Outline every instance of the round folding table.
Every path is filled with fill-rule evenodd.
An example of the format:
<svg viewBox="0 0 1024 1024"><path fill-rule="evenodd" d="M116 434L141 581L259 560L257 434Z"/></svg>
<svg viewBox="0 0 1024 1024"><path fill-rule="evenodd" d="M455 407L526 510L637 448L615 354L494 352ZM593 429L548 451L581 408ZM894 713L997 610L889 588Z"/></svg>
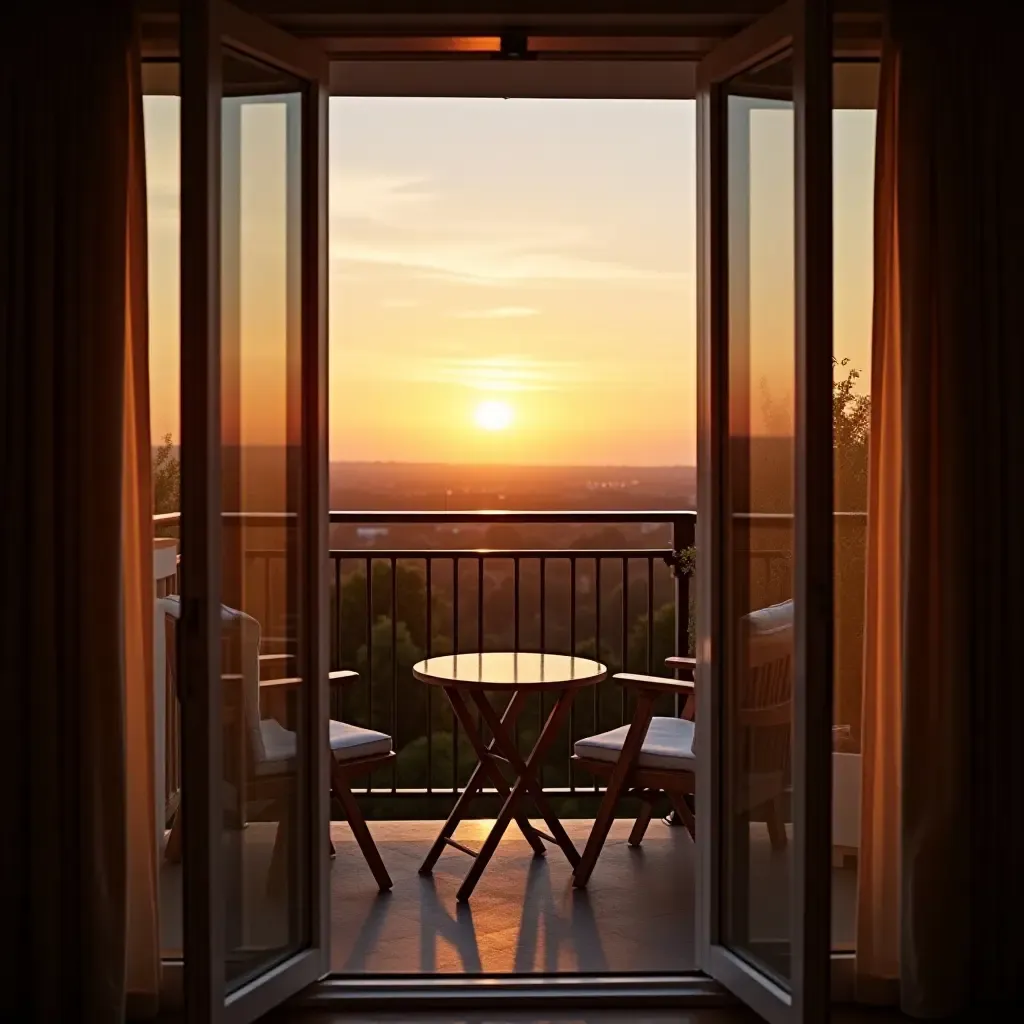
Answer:
<svg viewBox="0 0 1024 1024"><path fill-rule="evenodd" d="M475 861L457 893L458 901L468 900L510 823L515 820L537 856L544 853L543 840L558 846L574 868L581 858L548 803L537 775L543 759L566 719L576 692L606 679L607 667L593 660L565 655L522 652L483 652L433 657L413 666L413 676L426 684L442 687L479 760L420 869L420 874L429 874L447 845L473 857ZM453 839L457 826L465 817L469 806L488 780L504 799L498 817L479 851L474 851ZM510 731L532 693L556 693L555 702L529 755L524 760ZM545 833L530 824L523 804L529 794L551 832ZM487 695L496 692L510 696L504 712L500 716ZM474 705L493 736L489 744L484 741L470 705ZM500 771L499 763L507 764L517 777L511 787Z"/></svg>

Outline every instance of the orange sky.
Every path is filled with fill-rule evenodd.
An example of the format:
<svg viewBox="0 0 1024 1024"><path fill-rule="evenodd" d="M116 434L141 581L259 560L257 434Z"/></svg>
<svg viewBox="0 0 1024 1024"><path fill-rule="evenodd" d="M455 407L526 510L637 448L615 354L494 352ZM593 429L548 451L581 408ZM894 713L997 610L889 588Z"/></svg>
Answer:
<svg viewBox="0 0 1024 1024"><path fill-rule="evenodd" d="M396 100L334 98L330 110L330 349L331 455L333 459L643 465L693 463L695 447L695 104L677 101ZM270 103L242 112L240 329L243 337L243 434L252 444L280 440L283 426L285 300L283 122L281 107ZM152 417L154 436L178 432L178 106L173 97L146 97L146 118L150 208ZM763 111L752 129L751 316L761 331L792 358L792 133L787 114ZM836 114L836 350L867 372L870 335L871 184L874 113L844 110ZM477 410L485 401L506 403L513 420L507 430L484 430L476 424ZM760 346L773 401L785 403L792 375L770 365L771 341Z"/></svg>

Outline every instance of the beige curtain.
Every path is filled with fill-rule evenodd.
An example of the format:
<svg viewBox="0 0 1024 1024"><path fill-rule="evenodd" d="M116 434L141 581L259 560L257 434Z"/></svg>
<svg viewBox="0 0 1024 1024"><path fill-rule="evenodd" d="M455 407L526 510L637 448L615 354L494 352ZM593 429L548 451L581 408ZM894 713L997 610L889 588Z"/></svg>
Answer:
<svg viewBox="0 0 1024 1024"><path fill-rule="evenodd" d="M128 186L126 199L125 366L122 490L122 578L124 609L127 792L127 948L126 971L127 1011L134 1018L153 1016L158 1011L160 980L158 853L155 843L156 832L153 655L154 591L149 374L146 166L139 45L137 31L125 56L128 91Z"/></svg>
<svg viewBox="0 0 1024 1024"><path fill-rule="evenodd" d="M1018 155L1024 152L1024 123L1014 98L1012 71L1019 61L993 13L960 7L951 20L938 5L892 3L889 12L877 130L875 289L864 706L863 804L857 928L857 987L863 1001L897 1003L912 1016L937 1018L1024 996L1024 958L1019 937L1024 900L1020 874L1024 845L1018 812L1024 797L1024 769L1019 732L1022 713L1018 642L1023 613L1020 514L1024 413L1019 397L1024 337L1024 235Z"/></svg>
<svg viewBox="0 0 1024 1024"><path fill-rule="evenodd" d="M139 64L131 2L24 13L0 60L0 476L5 491L0 507L0 591L6 596L0 624L5 742L0 745L5 792L4 876L11 898L3 921L12 954L3 958L3 1017L20 1021L123 1021L130 1004L142 1014L155 1011L159 979L151 699L152 583L145 271L145 201Z"/></svg>
<svg viewBox="0 0 1024 1024"><path fill-rule="evenodd" d="M875 203L875 288L873 333L868 534L862 739L863 793L859 861L857 930L856 934L858 999L866 1002L890 1004L898 1000L899 956L899 891L902 709L900 679L902 625L900 535L902 463L901 365L898 355L900 308L895 140L898 132L898 55L888 46L882 62L877 125Z"/></svg>

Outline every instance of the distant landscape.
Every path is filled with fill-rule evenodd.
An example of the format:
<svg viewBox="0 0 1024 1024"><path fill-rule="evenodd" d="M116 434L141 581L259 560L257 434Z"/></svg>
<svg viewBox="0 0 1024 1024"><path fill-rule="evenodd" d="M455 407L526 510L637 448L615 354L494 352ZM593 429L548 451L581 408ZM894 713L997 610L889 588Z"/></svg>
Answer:
<svg viewBox="0 0 1024 1024"><path fill-rule="evenodd" d="M494 509L545 510L563 509L596 510L642 509L663 510L691 509L696 507L696 466L646 467L596 466L460 465L436 463L380 463L332 462L330 468L331 509L343 510L459 510Z"/></svg>

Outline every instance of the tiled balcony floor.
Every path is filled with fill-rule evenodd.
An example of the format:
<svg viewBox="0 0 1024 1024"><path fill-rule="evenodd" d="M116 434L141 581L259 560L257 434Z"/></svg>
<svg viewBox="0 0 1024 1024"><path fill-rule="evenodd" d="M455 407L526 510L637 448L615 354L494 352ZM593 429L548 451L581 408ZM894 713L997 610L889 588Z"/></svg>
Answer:
<svg viewBox="0 0 1024 1024"><path fill-rule="evenodd" d="M420 877L417 869L440 826L440 822L377 822L370 825L395 884L391 895L377 896L356 844L343 823L332 825L338 854L332 869L332 965L336 972L499 973L637 971L683 971L693 969L693 844L685 830L653 822L641 849L632 851L625 843L631 823L618 820L586 892L572 890L570 866L559 850L550 847L546 857L537 858L516 828L510 828L466 907L457 903L455 894L472 861L455 849L444 852L431 877ZM492 823L471 821L461 825L456 837L476 848ZM588 819L562 822L578 850L583 848L592 824Z"/></svg>
<svg viewBox="0 0 1024 1024"><path fill-rule="evenodd" d="M695 849L686 831L654 820L639 851L625 843L632 822L617 820L586 892L572 890L570 867L556 847L537 859L517 829L510 827L467 906L457 904L455 892L472 862L457 850L446 850L430 877L419 877L418 868L441 824L437 821L372 821L368 823L395 885L390 894L379 894L346 823L331 823L337 855L331 865L331 969L340 974L403 973L679 972L696 969L693 941ZM753 932L770 939L786 934L788 855L771 851L764 826L755 824L750 862ZM276 825L254 822L245 829L245 874L252 879L249 920L257 922L249 938L256 945L273 944L272 922L283 923L283 916L264 900L263 885ZM848 946L853 936L854 869L833 870L833 932L836 948ZM165 952L180 949L180 867L161 867L162 928ZM491 821L469 821L461 825L456 837L476 848L488 831ZM578 850L582 850L593 822L571 818L562 822Z"/></svg>

